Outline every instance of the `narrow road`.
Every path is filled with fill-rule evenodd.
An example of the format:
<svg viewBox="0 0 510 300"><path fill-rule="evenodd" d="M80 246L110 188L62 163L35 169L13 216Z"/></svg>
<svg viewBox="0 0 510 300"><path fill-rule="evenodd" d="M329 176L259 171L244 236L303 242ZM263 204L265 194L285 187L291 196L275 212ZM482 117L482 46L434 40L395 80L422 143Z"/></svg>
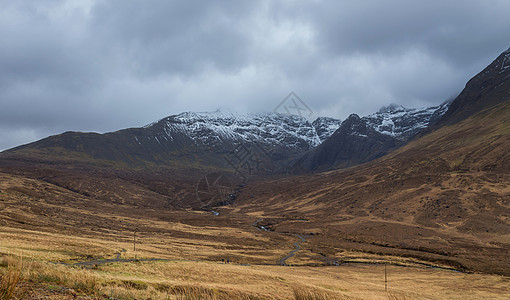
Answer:
<svg viewBox="0 0 510 300"><path fill-rule="evenodd" d="M294 245L296 248L293 250L286 256L280 259L280 265L285 266L287 266L286 261L288 259L294 256L296 252L298 252L301 248L301 243L306 242L306 239L302 236L298 234L293 234L297 237L301 239L301 241L295 242Z"/></svg>
<svg viewBox="0 0 510 300"><path fill-rule="evenodd" d="M96 265L111 263L120 262L125 262L146 261L171 261L168 259L159 259L155 258L141 259L123 259L116 257L118 258L101 260L92 261L88 261L71 264L69 265L78 266L88 266L90 267Z"/></svg>

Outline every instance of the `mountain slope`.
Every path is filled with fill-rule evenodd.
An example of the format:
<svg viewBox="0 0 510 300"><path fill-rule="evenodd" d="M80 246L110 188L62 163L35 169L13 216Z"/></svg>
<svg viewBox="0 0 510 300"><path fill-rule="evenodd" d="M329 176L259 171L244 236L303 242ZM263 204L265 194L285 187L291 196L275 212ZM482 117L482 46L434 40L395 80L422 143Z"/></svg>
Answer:
<svg viewBox="0 0 510 300"><path fill-rule="evenodd" d="M234 208L249 214L263 215L268 218L288 215L310 221L272 227L278 232L315 233L311 242L321 245L316 251L333 260L342 260L342 252L334 249L345 247L375 253L407 255L433 261L441 261L458 270L473 270L510 275L510 180L510 102L507 101L451 126L444 127L403 147L382 158L366 164L347 169L276 181L255 183L246 188Z"/></svg>

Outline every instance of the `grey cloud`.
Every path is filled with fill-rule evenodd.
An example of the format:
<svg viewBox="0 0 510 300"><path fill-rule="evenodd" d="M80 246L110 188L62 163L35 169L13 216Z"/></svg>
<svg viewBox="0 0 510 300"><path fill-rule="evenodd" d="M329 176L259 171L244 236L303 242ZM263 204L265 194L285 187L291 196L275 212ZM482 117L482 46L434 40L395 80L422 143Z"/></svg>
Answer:
<svg viewBox="0 0 510 300"><path fill-rule="evenodd" d="M507 1L478 1L474 0L460 1L406 1L392 0L384 1L371 0L367 1L321 1L324 5L310 5L302 8L302 16L315 25L318 35L318 42L328 50L331 55L340 55L352 53L383 53L387 55L394 55L411 48L420 48L425 49L437 55L443 55L451 61L460 62L479 58L482 50L493 51L507 45L510 41L501 40L510 24L510 20L507 16L509 5Z"/></svg>

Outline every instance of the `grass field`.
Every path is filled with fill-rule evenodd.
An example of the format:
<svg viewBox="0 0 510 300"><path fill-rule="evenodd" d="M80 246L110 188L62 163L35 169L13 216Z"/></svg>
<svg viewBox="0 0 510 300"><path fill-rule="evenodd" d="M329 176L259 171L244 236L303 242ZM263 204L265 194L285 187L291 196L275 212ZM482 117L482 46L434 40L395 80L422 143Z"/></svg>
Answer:
<svg viewBox="0 0 510 300"><path fill-rule="evenodd" d="M0 233L0 272L3 282L7 274L23 270L20 283L15 292L15 297L26 299L72 299L76 297L84 299L291 299L508 299L510 295L510 278L501 276L478 274L469 274L430 268L407 267L387 265L387 293L385 289L385 264L350 264L316 267L307 266L285 267L274 265L246 264L235 263L224 264L220 261L176 259L161 261L118 262L93 265L87 268L53 263L58 262L74 263L80 261L115 257L117 249L126 248L131 244L104 239L81 237L72 237L51 233L12 228L0 227ZM144 242L136 252L142 258L154 253L151 249L159 245ZM121 257L133 257L132 249L121 253ZM209 246L205 244L197 247L206 253Z"/></svg>

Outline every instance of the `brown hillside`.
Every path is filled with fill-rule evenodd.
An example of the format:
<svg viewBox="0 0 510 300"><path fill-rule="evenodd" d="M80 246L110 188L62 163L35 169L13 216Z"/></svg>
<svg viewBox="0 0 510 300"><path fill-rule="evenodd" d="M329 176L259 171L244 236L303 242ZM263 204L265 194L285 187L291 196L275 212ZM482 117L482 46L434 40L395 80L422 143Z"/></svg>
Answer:
<svg viewBox="0 0 510 300"><path fill-rule="evenodd" d="M510 100L480 112L456 124L443 127L381 159L358 167L315 175L254 184L247 188L237 205L238 210L248 213L256 213L266 217L298 216L310 221L274 224L275 230L305 233L318 233L311 238L315 242L316 252L326 258L340 260L346 249L375 253L385 253L420 257L430 260L443 261L459 269L463 269L510 274L510 153Z"/></svg>

